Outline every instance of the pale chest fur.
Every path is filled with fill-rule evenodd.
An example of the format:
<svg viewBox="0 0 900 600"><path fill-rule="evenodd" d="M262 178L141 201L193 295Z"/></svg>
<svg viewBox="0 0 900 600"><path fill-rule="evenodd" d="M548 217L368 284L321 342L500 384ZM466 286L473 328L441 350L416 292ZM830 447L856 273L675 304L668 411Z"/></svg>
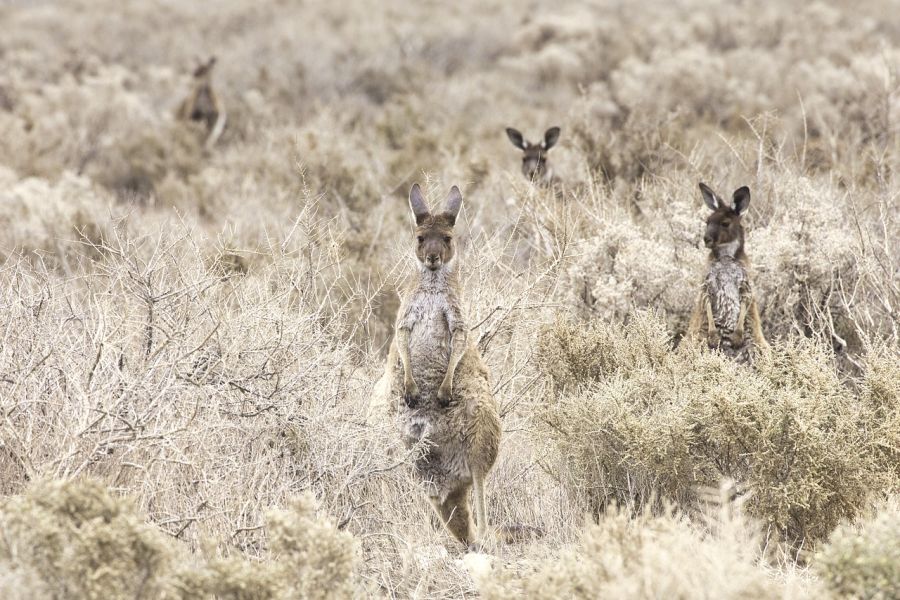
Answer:
<svg viewBox="0 0 900 600"><path fill-rule="evenodd" d="M398 316L397 327L409 330L409 354L414 378L425 398L431 398L443 380L449 360L451 332L462 323L458 297L448 279L449 275L442 270L436 273L425 273L416 286L407 293Z"/></svg>
<svg viewBox="0 0 900 600"><path fill-rule="evenodd" d="M704 282L704 286L709 298L716 327L721 334L729 335L735 330L739 317L742 295L749 284L746 268L739 262L729 257L724 257L712 262Z"/></svg>

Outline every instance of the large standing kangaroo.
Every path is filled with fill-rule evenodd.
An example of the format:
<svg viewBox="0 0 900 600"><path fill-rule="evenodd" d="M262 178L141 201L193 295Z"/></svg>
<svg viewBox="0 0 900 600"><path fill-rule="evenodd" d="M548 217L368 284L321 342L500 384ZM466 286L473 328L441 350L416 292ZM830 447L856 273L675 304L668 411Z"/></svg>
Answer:
<svg viewBox="0 0 900 600"><path fill-rule="evenodd" d="M454 249L454 226L462 204L462 197L456 185L451 189L443 213L430 213L417 183L410 191L409 200L416 226L414 242L417 268L410 286L404 293L396 321L396 331L388 359L388 375L391 379L391 407L395 410L403 440L408 448L421 444L422 451L415 460L414 469L439 517L453 536L467 546L475 546L476 538L470 510L469 491L474 488L479 545L484 544L488 528L485 501L485 480L497 457L501 433L498 409L491 390L488 371L476 347L469 339L468 328L462 309L461 294Z"/></svg>

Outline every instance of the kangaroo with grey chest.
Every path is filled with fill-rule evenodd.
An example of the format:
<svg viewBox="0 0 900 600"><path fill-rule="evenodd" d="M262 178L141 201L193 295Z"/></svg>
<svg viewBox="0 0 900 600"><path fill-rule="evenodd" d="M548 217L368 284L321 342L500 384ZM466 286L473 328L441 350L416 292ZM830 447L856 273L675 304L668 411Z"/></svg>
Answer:
<svg viewBox="0 0 900 600"><path fill-rule="evenodd" d="M749 276L749 261L744 250L744 230L740 220L750 204L750 189L745 186L735 190L731 206L705 184L699 183L705 204L713 211L707 218L704 239L705 246L710 249L709 266L696 303L688 330L687 338L697 338L706 319L707 344L742 362L749 361L749 345L744 337L745 322L749 318L753 341L759 350L767 350L769 346L763 336L758 308Z"/></svg>
<svg viewBox="0 0 900 600"><path fill-rule="evenodd" d="M462 308L461 291L455 255L454 226L462 204L462 197L456 185L450 190L443 213L430 213L417 183L410 191L409 202L415 221L415 249L417 268L411 283L402 295L388 360L392 406L405 446L421 448L414 461L414 470L441 521L455 538L467 546L476 545L476 534L469 506L469 491L474 489L478 544L484 544L488 529L485 501L485 480L497 457L501 433L498 409L490 385L488 370L470 337Z"/></svg>

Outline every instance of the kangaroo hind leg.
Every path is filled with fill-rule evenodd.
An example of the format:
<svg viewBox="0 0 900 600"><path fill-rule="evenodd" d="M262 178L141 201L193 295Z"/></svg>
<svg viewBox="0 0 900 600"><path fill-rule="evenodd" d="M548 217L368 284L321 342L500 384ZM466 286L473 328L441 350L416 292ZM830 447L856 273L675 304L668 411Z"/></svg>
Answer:
<svg viewBox="0 0 900 600"><path fill-rule="evenodd" d="M477 543L482 549L487 542L489 528L487 519L484 484L486 478L482 475L478 475L473 478L477 527Z"/></svg>

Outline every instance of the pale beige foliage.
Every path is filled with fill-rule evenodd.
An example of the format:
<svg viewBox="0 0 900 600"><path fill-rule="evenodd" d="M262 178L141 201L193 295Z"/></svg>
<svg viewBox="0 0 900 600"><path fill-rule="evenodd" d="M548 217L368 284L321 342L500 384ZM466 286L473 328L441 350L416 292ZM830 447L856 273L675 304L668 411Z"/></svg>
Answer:
<svg viewBox="0 0 900 600"><path fill-rule="evenodd" d="M869 515L898 486L900 250L897 15L875 1L741 3L721 1L408 3L395 0L290 3L234 1L194 3L63 0L56 2L6 2L0 8L0 488L4 504L39 507L34 481L98 480L92 496L117 522L112 539L130 573L159 572L154 593L177 579L176 597L260 598L323 592L382 597L463 598L487 589L470 577L409 476L392 422L368 407L383 361L412 244L406 193L419 180L431 199L459 184L467 201L456 231L469 321L491 373L504 427L503 447L487 487L490 522L531 527L543 536L497 549L494 564L515 589L538 590L524 572L551 574L560 557L574 557L563 571L608 594L693 594L699 579L733 571L733 582L714 579L720 595L822 596L817 550L843 520ZM700 180L727 194L742 184L752 188L746 247L772 356L743 371L716 354L680 346L705 261ZM172 118L199 59L218 56L213 84L228 113L227 127L213 150L202 148L203 131ZM746 492L747 536L736 542L699 518L702 491L725 475ZM560 181L552 188L536 188L521 178L521 157L502 132L511 125L533 139L552 125L563 131L549 158ZM0 577L4 597L62 594L36 562L4 557ZM865 544L845 544L834 567L856 590L871 590ZM647 513L597 516L612 499L646 507ZM92 593L113 596L135 580L100 578ZM45 544L63 570L85 568L73 553ZM293 504L304 492L315 494L320 508ZM632 550L638 558L630 568L615 557ZM590 579L578 563L610 572ZM85 545L79 555L106 557Z"/></svg>

